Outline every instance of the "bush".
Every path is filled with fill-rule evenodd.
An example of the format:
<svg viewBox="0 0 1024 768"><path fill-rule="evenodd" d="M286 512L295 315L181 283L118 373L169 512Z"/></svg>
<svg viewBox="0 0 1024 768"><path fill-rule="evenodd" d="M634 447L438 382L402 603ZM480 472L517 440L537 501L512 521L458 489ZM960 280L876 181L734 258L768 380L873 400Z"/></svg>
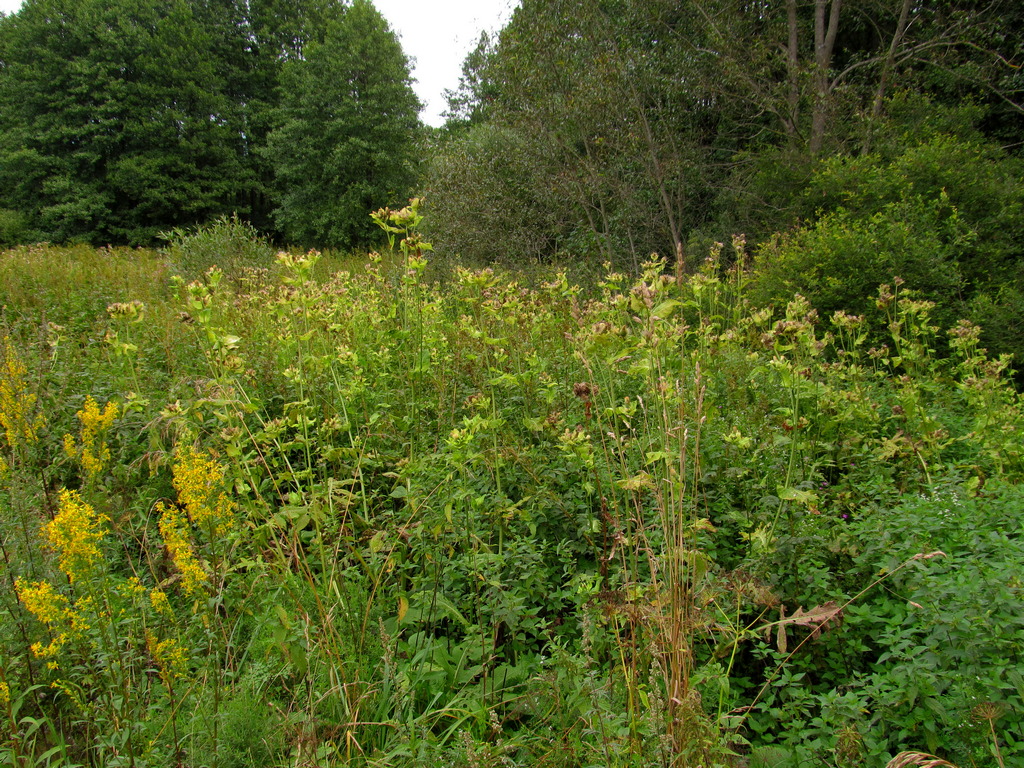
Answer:
<svg viewBox="0 0 1024 768"><path fill-rule="evenodd" d="M931 201L918 197L887 205L875 215L865 216L840 209L823 217L815 223L774 239L760 248L756 262L757 280L753 293L756 302L783 304L795 293L801 293L822 315L842 311L871 316L878 314L874 300L878 286L899 277L923 298L937 303L939 308L935 315L940 325L951 325L961 283L957 257L960 249L974 237L944 196Z"/></svg>
<svg viewBox="0 0 1024 768"><path fill-rule="evenodd" d="M496 262L517 263L549 258L560 248L570 227L571 215L565 200L538 180L544 172L533 159L538 153L530 138L514 130L486 125L474 128L463 138L455 140L438 152L429 169L426 195L431 204L430 226L426 233L440 254L458 255L482 263Z"/></svg>
<svg viewBox="0 0 1024 768"><path fill-rule="evenodd" d="M200 277L213 266L218 266L227 274L235 274L246 268L268 267L272 263L273 249L267 241L251 224L240 219L236 213L230 217L222 216L211 223L190 228L176 228L160 236L169 243L168 253L174 270L183 277L190 280Z"/></svg>
<svg viewBox="0 0 1024 768"><path fill-rule="evenodd" d="M7 247L25 243L30 239L30 235L27 218L21 212L9 209L0 209L0 247Z"/></svg>
<svg viewBox="0 0 1024 768"><path fill-rule="evenodd" d="M1023 227L1024 217L1024 173L1019 159L1008 156L998 146L939 134L925 142L886 153L850 158L835 158L822 164L812 176L804 197L805 215L811 215L812 207L828 212L843 209L860 218L874 216L892 206L910 198L944 202L977 237L957 244L954 256L970 288L974 289L1016 277L1018 259L1024 249Z"/></svg>

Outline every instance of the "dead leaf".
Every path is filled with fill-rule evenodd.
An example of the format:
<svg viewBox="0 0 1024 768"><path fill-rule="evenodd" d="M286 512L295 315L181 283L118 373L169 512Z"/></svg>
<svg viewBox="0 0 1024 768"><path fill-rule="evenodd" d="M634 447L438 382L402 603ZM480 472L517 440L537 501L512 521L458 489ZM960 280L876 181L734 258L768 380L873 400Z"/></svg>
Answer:
<svg viewBox="0 0 1024 768"><path fill-rule="evenodd" d="M830 624L838 623L841 618L842 607L834 601L830 601L805 611L800 607L789 617L781 618L779 622L780 627L789 624L808 627L812 628L811 638L817 638L823 630L827 629Z"/></svg>
<svg viewBox="0 0 1024 768"><path fill-rule="evenodd" d="M780 654L786 654L788 649L787 636L785 625L785 607L783 604L780 608L780 620L776 632L776 641L778 650Z"/></svg>

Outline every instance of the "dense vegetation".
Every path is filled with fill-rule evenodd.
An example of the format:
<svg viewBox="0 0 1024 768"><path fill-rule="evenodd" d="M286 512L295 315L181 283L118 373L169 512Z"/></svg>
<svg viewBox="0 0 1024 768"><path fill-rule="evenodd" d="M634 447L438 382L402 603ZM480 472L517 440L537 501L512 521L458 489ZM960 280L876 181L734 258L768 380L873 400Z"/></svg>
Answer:
<svg viewBox="0 0 1024 768"><path fill-rule="evenodd" d="M1024 402L1005 379L1007 360L986 357L973 325L933 326L933 307L896 280L876 293L878 321L841 312L823 318L799 295L777 312L751 308L746 263L723 269L718 250L690 277L652 261L636 279L608 273L588 295L552 271L530 287L498 271L457 269L446 283L430 283L416 207L376 214L398 250L340 272L314 252L269 259L264 247L231 222L182 238L173 258L141 251L40 246L10 250L3 259L2 480L3 619L0 623L0 706L6 762L16 765L524 765L880 765L902 749L935 752L962 765L1022 765L1024 609L1020 583ZM237 268L187 283L176 277L213 242L234 243Z"/></svg>
<svg viewBox="0 0 1024 768"><path fill-rule="evenodd" d="M368 0L28 0L20 13L0 20L0 247L0 392L0 763L22 766L687 766L942 766L1024 766L1023 403L1012 365L1024 352L1023 12L1014 1L524 0L507 28L472 52L443 130L418 126L407 62L393 34ZM416 188L430 197L391 211ZM351 249L375 241L384 255Z"/></svg>
<svg viewBox="0 0 1024 768"><path fill-rule="evenodd" d="M508 263L555 256L611 263L632 271L652 253L681 257L692 270L712 243L743 232L759 252L766 281L759 300L780 301L797 289L822 313L869 306L877 286L899 273L940 305L944 321L967 316L984 326L989 348L1024 354L1021 316L1024 195L1024 89L1020 2L884 2L701 0L623 0L582 3L553 0L524 0L508 26L494 39L485 37L465 65L462 87L451 98L451 120L424 182L431 208L429 235L439 250Z"/></svg>
<svg viewBox="0 0 1024 768"><path fill-rule="evenodd" d="M393 33L368 0L291 2L210 0L27 0L19 14L0 19L0 244L41 241L152 245L160 232L235 213L296 243L348 247L368 239L365 211L406 195L412 182L411 147L419 129L407 61Z"/></svg>

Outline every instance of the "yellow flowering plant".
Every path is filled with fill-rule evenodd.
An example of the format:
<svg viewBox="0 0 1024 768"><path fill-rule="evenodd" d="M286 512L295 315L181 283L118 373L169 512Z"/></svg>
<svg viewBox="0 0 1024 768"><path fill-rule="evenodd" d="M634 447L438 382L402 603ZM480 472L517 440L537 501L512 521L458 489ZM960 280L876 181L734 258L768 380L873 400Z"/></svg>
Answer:
<svg viewBox="0 0 1024 768"><path fill-rule="evenodd" d="M118 416L119 406L115 401L108 402L102 410L92 396L87 396L82 409L76 415L81 424L77 441L71 434L65 434L63 440L64 451L72 459L78 461L84 472L87 484L94 482L110 461L110 451L107 441L107 434Z"/></svg>
<svg viewBox="0 0 1024 768"><path fill-rule="evenodd" d="M162 588L147 587L138 576L118 576L104 550L111 542L110 519L84 500L77 491L61 490L57 509L51 521L43 525L40 534L60 578L15 580L15 592L23 608L43 627L29 645L31 656L42 661L51 686L87 723L110 734L119 733L132 751L147 748L137 737L140 728L152 715L153 695L163 687L171 703L167 709L175 753L179 748L176 713L181 697L176 682L190 675L191 647L196 638L177 620L169 596ZM160 532L176 568L181 572L184 590L189 597L207 581L207 575L193 553L188 520L180 507L161 505ZM203 623L194 624L202 633Z"/></svg>
<svg viewBox="0 0 1024 768"><path fill-rule="evenodd" d="M223 468L207 454L201 453L190 445L178 452L173 470L173 484L181 504L194 524L201 529L214 541L225 535L231 529L235 505L226 495Z"/></svg>
<svg viewBox="0 0 1024 768"><path fill-rule="evenodd" d="M96 613L95 582L102 582L105 564L101 547L108 518L100 514L76 492L64 489L60 492L58 512L50 522L43 527L43 538L57 558L59 570L67 579L72 588L82 587L77 596L71 598L59 592L50 581L31 581L16 579L16 589L20 600L26 609L48 628L51 639L47 645L39 642L32 645L33 653L38 657L48 659L48 665L55 666L57 656L70 640L82 638L92 625L90 617Z"/></svg>
<svg viewBox="0 0 1024 768"><path fill-rule="evenodd" d="M156 509L160 515L159 522L160 533L171 559L181 576L182 590L191 597L207 580L207 576L193 551L189 536L188 522L181 510L173 504L169 505L159 502Z"/></svg>
<svg viewBox="0 0 1024 768"><path fill-rule="evenodd" d="M23 453L25 448L36 443L40 431L45 424L45 419L37 406L37 396L31 391L28 378L28 368L9 337L5 336L0 339L0 433L8 453L8 458L0 452L0 477L5 476L10 468L10 460Z"/></svg>
<svg viewBox="0 0 1024 768"><path fill-rule="evenodd" d="M58 555L60 568L72 583L90 574L102 559L100 544L104 536L103 526L110 518L97 513L93 507L82 499L79 493L65 489L59 493L59 510L51 522L43 528L46 540Z"/></svg>

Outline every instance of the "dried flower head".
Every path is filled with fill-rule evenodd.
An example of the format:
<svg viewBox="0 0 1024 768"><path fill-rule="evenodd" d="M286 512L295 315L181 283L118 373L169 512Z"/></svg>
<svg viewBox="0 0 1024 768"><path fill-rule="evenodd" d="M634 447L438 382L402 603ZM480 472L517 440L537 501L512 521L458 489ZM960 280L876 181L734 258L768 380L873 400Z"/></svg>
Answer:
<svg viewBox="0 0 1024 768"><path fill-rule="evenodd" d="M575 384L574 383L573 392L576 397L582 400L588 400L598 393L598 387L588 382L579 382Z"/></svg>

